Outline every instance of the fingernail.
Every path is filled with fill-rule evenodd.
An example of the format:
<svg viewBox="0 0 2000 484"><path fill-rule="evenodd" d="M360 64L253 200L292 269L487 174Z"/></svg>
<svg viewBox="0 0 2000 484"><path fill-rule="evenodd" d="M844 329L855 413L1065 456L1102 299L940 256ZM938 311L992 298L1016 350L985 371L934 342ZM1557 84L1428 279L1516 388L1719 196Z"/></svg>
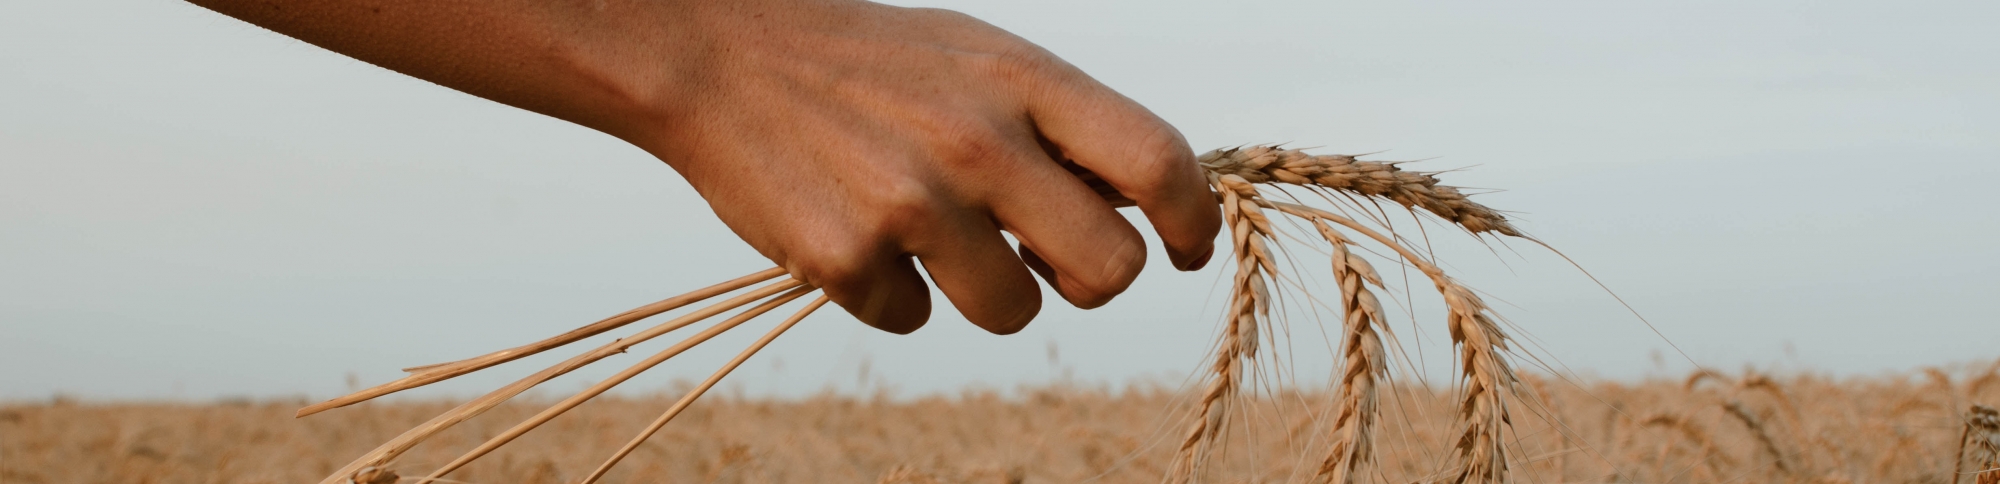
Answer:
<svg viewBox="0 0 2000 484"><path fill-rule="evenodd" d="M1215 247L1211 246L1207 251L1190 261L1188 265L1181 271L1196 271L1205 267L1213 255Z"/></svg>

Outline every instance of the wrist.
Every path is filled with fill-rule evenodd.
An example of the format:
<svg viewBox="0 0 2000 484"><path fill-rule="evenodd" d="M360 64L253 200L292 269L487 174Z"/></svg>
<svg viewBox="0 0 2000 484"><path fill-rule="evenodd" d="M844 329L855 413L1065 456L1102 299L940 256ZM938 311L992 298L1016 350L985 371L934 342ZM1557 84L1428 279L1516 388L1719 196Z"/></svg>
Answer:
<svg viewBox="0 0 2000 484"><path fill-rule="evenodd" d="M552 32L551 55L568 71L567 75L578 87L571 90L590 94L560 101L566 104L556 116L637 144L658 132L668 114L677 110L677 104L684 102L688 74L695 70L693 55L706 40L684 4L702 2L658 2L620 2L607 9L579 8L570 21L559 26L561 31Z"/></svg>
<svg viewBox="0 0 2000 484"><path fill-rule="evenodd" d="M857 11L876 5L856 0L751 0L726 2L686 1L643 2L632 11L606 20L610 25L595 29L570 51L584 78L607 94L608 105L597 110L611 115L589 125L659 155L671 165L680 162L667 155L672 145L688 141L673 139L694 123L688 118L724 93L785 76L787 58L811 50L813 39L828 34L827 28L854 23Z"/></svg>

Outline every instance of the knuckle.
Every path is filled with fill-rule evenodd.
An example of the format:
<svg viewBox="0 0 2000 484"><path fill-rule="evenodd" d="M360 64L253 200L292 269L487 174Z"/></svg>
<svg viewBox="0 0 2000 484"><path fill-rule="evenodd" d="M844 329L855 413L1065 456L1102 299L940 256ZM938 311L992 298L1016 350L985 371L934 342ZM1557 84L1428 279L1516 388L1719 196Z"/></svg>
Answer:
<svg viewBox="0 0 2000 484"><path fill-rule="evenodd" d="M869 263L875 251L872 243L856 237L811 238L791 251L785 265L787 270L802 281L824 288L845 288L865 285L870 272Z"/></svg>
<svg viewBox="0 0 2000 484"><path fill-rule="evenodd" d="M1091 274L1087 277L1076 278L1070 292L1071 302L1079 307L1092 308L1102 306L1127 289L1142 269L1145 262L1145 250L1142 242L1134 233L1113 245L1116 249L1105 257L1102 268L1095 274Z"/></svg>
<svg viewBox="0 0 2000 484"><path fill-rule="evenodd" d="M1009 131L996 121L966 114L961 110L942 109L921 117L917 125L925 140L927 162L938 164L941 173L952 176L963 175L984 176L992 169L1008 166L1005 162L1020 154L1018 136L1010 136ZM926 197L938 193L921 193Z"/></svg>
<svg viewBox="0 0 2000 484"><path fill-rule="evenodd" d="M882 238L922 229L942 214L938 191L925 181L913 178L899 178L876 180L867 192L871 198L868 205L872 210L873 226L866 229Z"/></svg>
<svg viewBox="0 0 2000 484"><path fill-rule="evenodd" d="M1163 123L1154 122L1130 149L1130 156L1126 156L1132 173L1138 176L1131 177L1129 187L1121 187L1135 192L1126 194L1137 198L1149 198L1156 197L1175 187L1177 181L1196 170L1195 161L1188 143L1177 131Z"/></svg>
<svg viewBox="0 0 2000 484"><path fill-rule="evenodd" d="M998 130L986 124L967 118L959 118L940 123L932 133L934 142L938 144L939 161L957 169L978 169L1004 157L1011 147Z"/></svg>
<svg viewBox="0 0 2000 484"><path fill-rule="evenodd" d="M1007 117L981 114L987 112L975 100L957 99L943 102L903 106L903 126L915 135L921 153L913 152L909 154L931 158L927 161L954 164L953 168L971 168L1005 156L1015 145L1021 129L1009 125L1018 121Z"/></svg>

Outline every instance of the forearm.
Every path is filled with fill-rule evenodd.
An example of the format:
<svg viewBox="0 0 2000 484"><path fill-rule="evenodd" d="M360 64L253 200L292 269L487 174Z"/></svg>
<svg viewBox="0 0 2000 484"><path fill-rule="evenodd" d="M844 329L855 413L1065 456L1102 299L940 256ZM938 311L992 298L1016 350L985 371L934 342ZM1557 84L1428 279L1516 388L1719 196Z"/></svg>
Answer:
<svg viewBox="0 0 2000 484"><path fill-rule="evenodd" d="M677 74L669 49L697 38L682 22L673 1L617 1L439 0L404 2L381 0L189 0L195 4L338 53L466 93L584 125L623 137L652 115Z"/></svg>

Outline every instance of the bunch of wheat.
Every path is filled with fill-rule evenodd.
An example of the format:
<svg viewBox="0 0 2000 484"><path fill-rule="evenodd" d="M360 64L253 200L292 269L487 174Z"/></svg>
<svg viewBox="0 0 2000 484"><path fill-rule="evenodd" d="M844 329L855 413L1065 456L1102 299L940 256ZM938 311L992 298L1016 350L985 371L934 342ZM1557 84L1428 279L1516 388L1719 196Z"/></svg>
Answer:
<svg viewBox="0 0 2000 484"><path fill-rule="evenodd" d="M1372 440L1378 418L1378 388L1386 386L1390 366L1381 335L1388 332L1382 306L1369 287L1382 288L1382 281L1347 231L1384 248L1431 280L1447 308L1446 323L1460 360L1459 433L1452 466L1439 474L1454 483L1506 481L1509 466L1503 434L1510 425L1509 404L1517 379L1507 360L1508 339L1483 301L1388 228L1387 219L1363 214L1364 223L1335 211L1273 199L1260 186L1285 194L1284 187L1300 187L1337 206L1340 199L1368 214L1364 200L1389 200L1414 213L1427 213L1472 233L1523 237L1499 212L1471 201L1454 188L1441 185L1432 174L1401 170L1396 164L1360 160L1344 155L1309 155L1297 150L1260 146L1212 151L1200 157L1230 230L1235 272L1220 340L1168 480L1179 482L1200 480L1203 464L1220 441L1246 375L1258 362L1259 342L1272 339L1273 290L1281 280L1276 247L1280 228L1270 215L1279 214L1300 220L1330 246L1342 313L1339 385L1326 434L1329 441L1315 479L1325 482L1356 482L1375 454ZM491 409L541 383L664 334L754 303L750 307L564 400L492 438L431 473L422 482L434 481L666 360L750 320L818 290L774 268L650 304L539 342L460 361L410 368L404 378L299 410L300 417L445 380L575 342L653 316L736 291L742 293L599 347L469 401L385 443L331 474L321 484L395 482L401 478L387 469L403 453L441 431ZM749 357L828 301L823 295L810 301L686 394L581 482L591 484Z"/></svg>
<svg viewBox="0 0 2000 484"><path fill-rule="evenodd" d="M1459 420L1463 427L1455 452L1456 465L1445 472L1453 482L1497 482L1507 479L1507 458L1501 435L1509 424L1507 400L1517 380L1505 356L1508 338L1492 318L1489 308L1473 291L1446 275L1435 263L1411 248L1405 240L1333 211L1268 198L1258 185L1297 186L1332 202L1340 197L1365 210L1356 198L1374 197L1393 201L1409 211L1422 210L1475 235L1487 233L1523 237L1499 212L1471 201L1455 188L1441 185L1432 174L1401 170L1395 163L1363 161L1347 155L1312 155L1296 150L1262 146L1212 151L1199 157L1222 206L1238 264L1224 327L1207 382L1169 479L1175 482L1199 481L1202 465L1217 442L1242 383L1244 368L1255 364L1259 334L1269 334L1270 288L1277 286L1276 228L1266 211L1305 220L1332 249L1333 272L1339 284L1343 317L1340 381L1329 435L1331 444L1316 477L1325 482L1355 482L1373 454L1370 444L1377 411L1377 384L1388 375L1388 363L1380 335L1386 331L1381 306L1367 285L1382 286L1370 265L1353 252L1354 243L1334 227L1339 227L1373 240L1428 277L1445 301L1449 333L1460 354L1462 395ZM1375 226L1387 226L1386 220L1377 218Z"/></svg>

